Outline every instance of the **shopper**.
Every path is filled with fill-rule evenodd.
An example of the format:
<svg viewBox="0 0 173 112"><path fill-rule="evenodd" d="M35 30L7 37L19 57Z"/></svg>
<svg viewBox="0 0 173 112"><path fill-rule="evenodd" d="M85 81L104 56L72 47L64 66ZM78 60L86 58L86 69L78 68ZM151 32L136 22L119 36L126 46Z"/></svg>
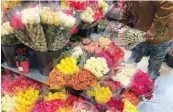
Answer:
<svg viewBox="0 0 173 112"><path fill-rule="evenodd" d="M137 63L141 60L144 55L150 51L149 54L150 58L149 61L148 72L150 75L152 79L156 79L159 75L159 71L160 69L165 56L168 52L170 48L172 39L173 37L173 2L169 1L126 1L124 10L120 21L125 24L127 25L132 17L134 17L135 21L135 28L146 32L145 36L146 40L147 41L139 44L138 44L132 52L130 59L136 62Z"/></svg>

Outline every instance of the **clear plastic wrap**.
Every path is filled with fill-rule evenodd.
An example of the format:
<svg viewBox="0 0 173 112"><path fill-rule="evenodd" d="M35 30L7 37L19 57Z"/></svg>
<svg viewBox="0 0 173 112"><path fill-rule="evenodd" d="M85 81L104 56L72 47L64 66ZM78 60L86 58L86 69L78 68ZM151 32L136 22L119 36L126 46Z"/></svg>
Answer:
<svg viewBox="0 0 173 112"><path fill-rule="evenodd" d="M73 108L73 112L98 112L94 105L88 102L84 101L82 102L75 102Z"/></svg>
<svg viewBox="0 0 173 112"><path fill-rule="evenodd" d="M21 6L18 6L11 10L12 11L8 14L10 18L10 24L15 30L14 34L20 41L29 47L36 50L37 51L42 51L40 52L47 51L47 46L46 41L42 27L40 23L39 10L37 3L31 4L32 3L27 3ZM30 16L31 15L33 16Z"/></svg>
<svg viewBox="0 0 173 112"><path fill-rule="evenodd" d="M7 17L5 16L3 16L1 23L1 44L4 45L9 45L16 44L20 43L20 42L14 34L14 27L13 29L10 25L10 23Z"/></svg>
<svg viewBox="0 0 173 112"><path fill-rule="evenodd" d="M106 2L102 1L93 1L87 0L85 3L85 7L83 9L80 13L79 15L81 20L81 23L79 27L81 29L87 29L91 28L97 24L104 16L107 12L109 8L109 6Z"/></svg>
<svg viewBox="0 0 173 112"><path fill-rule="evenodd" d="M136 72L136 69L134 64L130 64L122 63L121 65L113 69L111 79L112 77L112 80L120 82L123 88L127 88L125 89L129 88L129 87L131 83L131 81L134 76Z"/></svg>
<svg viewBox="0 0 173 112"><path fill-rule="evenodd" d="M144 101L140 103L138 107L140 111L141 112L146 112L150 111L155 112L172 112L173 108L173 95L172 97L173 91L172 92L173 88L173 84L172 82L173 78L173 74L172 76L173 72L171 71L169 72L164 74L156 79L154 87L153 97L150 100L144 99Z"/></svg>
<svg viewBox="0 0 173 112"><path fill-rule="evenodd" d="M63 48L65 45L68 39L70 39L71 35L72 35L72 31L71 31L75 26L77 22L77 21L73 14L73 10L64 10L59 7L59 4L53 3L49 3L49 2L46 4L42 4L40 8L41 12L40 15L41 19L41 23L42 23L46 39L48 47L48 50L53 51L59 50Z"/></svg>
<svg viewBox="0 0 173 112"><path fill-rule="evenodd" d="M118 44L118 45L126 47L127 49L131 49L137 45L138 43L143 42L147 39L144 38L145 32L135 29L130 28L126 26L121 23L117 22L110 22L109 26L108 24L107 32L110 33L111 33L110 38Z"/></svg>

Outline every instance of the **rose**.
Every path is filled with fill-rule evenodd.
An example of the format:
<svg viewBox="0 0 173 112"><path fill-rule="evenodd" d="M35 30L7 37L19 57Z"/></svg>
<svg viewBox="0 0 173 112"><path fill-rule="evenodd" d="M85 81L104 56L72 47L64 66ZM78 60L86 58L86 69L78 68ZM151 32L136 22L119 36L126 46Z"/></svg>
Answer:
<svg viewBox="0 0 173 112"><path fill-rule="evenodd" d="M151 93L154 87L154 83L153 80L150 79L148 74L145 73L140 70L135 74L133 81L132 79L131 89L135 94L140 95L148 95L146 94Z"/></svg>
<svg viewBox="0 0 173 112"><path fill-rule="evenodd" d="M36 24L40 23L40 19L39 10L37 6L33 8L27 8L23 10L22 9L21 16L22 21L25 25L30 24L32 25L36 23Z"/></svg>
<svg viewBox="0 0 173 112"><path fill-rule="evenodd" d="M10 22L10 26L17 30L23 30L25 26L22 22L21 20L21 16L20 15L16 15L14 16L13 16Z"/></svg>
<svg viewBox="0 0 173 112"><path fill-rule="evenodd" d="M94 22L94 11L89 7L87 7L87 9L83 11L80 15L81 20L85 22L90 23Z"/></svg>
<svg viewBox="0 0 173 112"><path fill-rule="evenodd" d="M83 1L69 1L69 3L70 7L74 8L76 10L84 10L86 7L86 3Z"/></svg>
<svg viewBox="0 0 173 112"><path fill-rule="evenodd" d="M98 21L102 19L104 15L103 16L103 12L99 9L94 11L95 13L94 17L94 21Z"/></svg>
<svg viewBox="0 0 173 112"><path fill-rule="evenodd" d="M94 58L96 57L91 57L91 58L87 60L85 66L84 64L84 69L85 69L91 72L92 73L98 78L102 77L104 75L109 72L109 69L106 62L105 58L99 58L101 57Z"/></svg>
<svg viewBox="0 0 173 112"><path fill-rule="evenodd" d="M60 20L60 24L65 27L71 28L75 25L76 21L76 19L71 15L66 14L61 11L60 11L56 14L58 15Z"/></svg>
<svg viewBox="0 0 173 112"><path fill-rule="evenodd" d="M9 22L5 22L1 24L1 35L7 35L14 32L14 29L11 27Z"/></svg>
<svg viewBox="0 0 173 112"><path fill-rule="evenodd" d="M112 97L111 98L106 104L106 108L109 109L113 110L111 109L116 110L122 111L123 109L124 104L122 98L118 98L116 99Z"/></svg>
<svg viewBox="0 0 173 112"><path fill-rule="evenodd" d="M77 34L78 32L78 28L75 26L73 26L71 30L72 34Z"/></svg>

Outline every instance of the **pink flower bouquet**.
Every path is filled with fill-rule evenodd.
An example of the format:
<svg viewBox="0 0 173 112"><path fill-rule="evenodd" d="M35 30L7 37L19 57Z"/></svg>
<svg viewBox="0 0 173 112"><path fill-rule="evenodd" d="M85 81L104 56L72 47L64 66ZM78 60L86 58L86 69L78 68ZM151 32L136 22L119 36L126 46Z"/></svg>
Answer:
<svg viewBox="0 0 173 112"><path fill-rule="evenodd" d="M142 95L147 96L147 95L152 93L154 86L154 82L151 78L150 80L149 74L142 72L144 71L139 70L135 75L133 80L132 81L131 88L130 89L137 95Z"/></svg>

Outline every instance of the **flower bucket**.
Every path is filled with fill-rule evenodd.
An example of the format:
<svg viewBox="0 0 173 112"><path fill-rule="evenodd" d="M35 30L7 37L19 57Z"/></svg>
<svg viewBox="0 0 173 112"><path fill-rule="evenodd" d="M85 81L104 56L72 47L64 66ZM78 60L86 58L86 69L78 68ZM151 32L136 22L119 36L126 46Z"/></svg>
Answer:
<svg viewBox="0 0 173 112"><path fill-rule="evenodd" d="M27 73L30 71L30 61L28 60L24 61L22 61L20 62L16 61L16 65L18 68L20 72Z"/></svg>
<svg viewBox="0 0 173 112"><path fill-rule="evenodd" d="M2 49L5 56L6 61L8 66L13 67L11 68L16 68L15 58L16 52L15 51L19 44L14 44L12 45L2 45Z"/></svg>
<svg viewBox="0 0 173 112"><path fill-rule="evenodd" d="M167 59L167 64L168 66L173 68L173 56L169 56L168 61Z"/></svg>
<svg viewBox="0 0 173 112"><path fill-rule="evenodd" d="M88 29L79 29L79 30L78 34L83 37L88 37L93 33L95 32L95 27L92 27Z"/></svg>
<svg viewBox="0 0 173 112"><path fill-rule="evenodd" d="M44 75L48 76L50 71L51 71L54 65L53 66L53 61L60 56L61 52L59 49L58 51L46 52L36 52L36 57L38 62L39 68L39 72L43 75Z"/></svg>

